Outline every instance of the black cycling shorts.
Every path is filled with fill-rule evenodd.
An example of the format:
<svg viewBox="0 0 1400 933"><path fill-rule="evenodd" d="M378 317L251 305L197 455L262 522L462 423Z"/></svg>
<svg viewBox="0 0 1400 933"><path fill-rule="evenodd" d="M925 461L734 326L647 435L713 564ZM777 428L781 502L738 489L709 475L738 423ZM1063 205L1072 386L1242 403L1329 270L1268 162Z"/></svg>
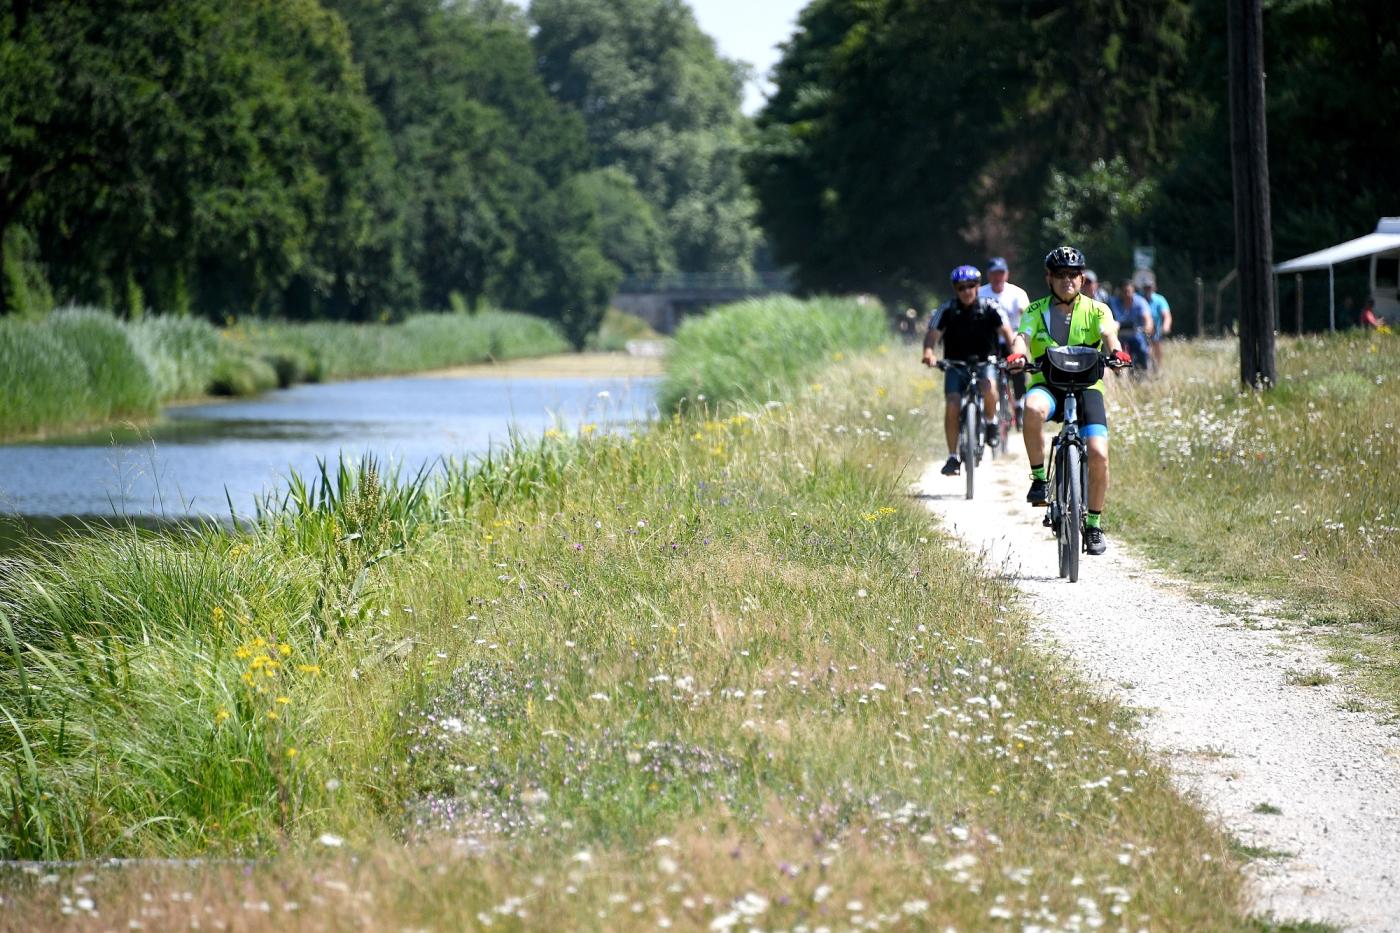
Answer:
<svg viewBox="0 0 1400 933"><path fill-rule="evenodd" d="M1081 435L1086 438L1108 436L1106 409L1103 393L1095 388L1081 392L1079 406L1078 419ZM1043 383L1028 390L1026 396L1027 400L1038 393L1043 393L1052 402L1048 420L1056 422L1062 421L1066 395L1064 391L1054 389Z"/></svg>

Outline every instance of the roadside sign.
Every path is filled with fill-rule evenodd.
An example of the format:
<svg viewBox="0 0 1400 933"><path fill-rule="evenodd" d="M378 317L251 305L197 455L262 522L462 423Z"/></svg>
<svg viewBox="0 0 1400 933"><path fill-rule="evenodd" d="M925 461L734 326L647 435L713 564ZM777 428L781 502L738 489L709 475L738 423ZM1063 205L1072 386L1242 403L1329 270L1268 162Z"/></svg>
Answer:
<svg viewBox="0 0 1400 933"><path fill-rule="evenodd" d="M1135 246L1133 252L1134 269L1139 270L1153 270L1155 259L1155 248L1146 246Z"/></svg>

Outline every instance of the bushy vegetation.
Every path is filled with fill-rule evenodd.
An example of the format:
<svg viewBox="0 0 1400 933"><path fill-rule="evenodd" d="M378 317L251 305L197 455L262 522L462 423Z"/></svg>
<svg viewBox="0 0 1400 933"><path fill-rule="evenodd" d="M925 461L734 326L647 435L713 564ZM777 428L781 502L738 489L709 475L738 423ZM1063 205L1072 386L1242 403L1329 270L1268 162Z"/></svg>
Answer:
<svg viewBox="0 0 1400 933"><path fill-rule="evenodd" d="M868 350L884 344L890 335L887 321L877 302L853 299L822 299L807 301L779 297L754 300L720 308L702 317L688 319L680 328L667 359L667 375L657 401L664 412L686 404L696 408L728 401L760 401L780 395L810 374L848 353Z"/></svg>
<svg viewBox="0 0 1400 933"><path fill-rule="evenodd" d="M1400 384L1395 371L1400 343L1394 335L1357 333L1279 341L1279 386L1268 392L1240 391L1236 345L1223 342L1171 344L1164 378L1116 392L1114 508L1126 533L1147 545L1146 552L1198 580L1222 583L1282 602L1311 622L1359 637L1344 655L1368 654L1377 662L1371 672L1400 710L1400 582L1393 570L1400 558L1400 441L1394 427Z"/></svg>
<svg viewBox="0 0 1400 933"><path fill-rule="evenodd" d="M1121 916L1135 927L1236 928L1239 879L1225 839L1172 790L1165 770L1122 734L1128 718L1031 647L1007 586L944 543L905 492L900 466L927 443L933 380L879 354L832 363L777 405L729 405L634 434L543 438L437 480L386 477L370 463L297 482L286 509L245 534L211 529L188 536L104 535L10 562L0 580L6 639L0 702L8 712L0 748L13 816L0 824L0 850L9 857L322 851L332 858L275 860L222 887L223 870L134 869L7 894L8 917L41 923L77 882L110 924L149 908L141 893L179 884L205 923L250 901L317 903L316 923L356 914L357 922L469 926L485 915L552 927L710 926L745 916L783 927L817 916L904 917L923 926L977 928L990 916L1044 924L1069 916ZM180 919L189 904L158 897L160 916ZM339 878L365 897L341 902Z"/></svg>
<svg viewBox="0 0 1400 933"><path fill-rule="evenodd" d="M182 0L159 4L117 0L106 4L18 4L0 7L0 243L0 312L47 312L55 301L88 303L138 316L149 308L222 320L230 313L302 319L378 320L425 308L513 307L556 321L576 347L594 330L622 275L671 269L746 271L757 239L740 170L742 69L720 57L686 5L659 0L557 0L539 5L535 22L520 7L500 2L313 0L254 5Z"/></svg>
<svg viewBox="0 0 1400 933"><path fill-rule="evenodd" d="M1039 258L1059 242L1075 242L1107 283L1131 275L1133 247L1151 243L1161 292L1184 304L1198 275L1211 285L1235 267L1227 95L1227 5L1211 0L1086 0L1070 5L1049 3L997 4L973 17L949 0L815 0L805 5L775 73L776 90L757 120L759 131L748 165L763 227L781 264L792 264L804 288L841 292L868 291L913 302L946 288L944 276L958 263L1010 255L1013 281L1040 282ZM1400 29L1388 0L1356 0L1346 3L1264 3L1270 176L1279 197L1273 211L1274 255L1286 259L1365 233L1394 208L1393 166L1400 160ZM1311 301L1308 326L1325 324L1325 305ZM1079 44L1070 34L1092 23L1093 40ZM1017 42L986 43L987 34L1019 37ZM1027 48L1058 50L1056 55L1026 55ZM1178 330L1192 327L1190 316L1177 315ZM1326 289L1326 277L1313 276L1309 287ZM1339 294L1365 286L1352 277Z"/></svg>
<svg viewBox="0 0 1400 933"><path fill-rule="evenodd" d="M625 352L628 341L641 340L659 340L662 336L640 317L610 308L601 320L598 331L590 337L587 344L588 349L605 352Z"/></svg>
<svg viewBox="0 0 1400 933"><path fill-rule="evenodd" d="M466 314L419 315L394 325L334 323L302 324L256 321L222 330L200 319L152 316L129 324L94 309L61 310L43 319L0 319L0 393L7 401L0 409L0 438L154 415L159 403L211 394L241 396L297 382L404 373L479 362L549 354L568 350L568 343L553 323L527 315L495 311Z"/></svg>

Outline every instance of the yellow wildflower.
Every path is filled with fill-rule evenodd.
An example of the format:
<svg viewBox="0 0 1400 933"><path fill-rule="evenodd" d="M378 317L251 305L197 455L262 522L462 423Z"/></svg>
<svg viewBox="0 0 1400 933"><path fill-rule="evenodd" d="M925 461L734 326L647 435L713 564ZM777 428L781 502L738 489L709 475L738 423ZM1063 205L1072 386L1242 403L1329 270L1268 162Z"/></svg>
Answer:
<svg viewBox="0 0 1400 933"><path fill-rule="evenodd" d="M320 669L319 665L309 664L299 664L296 669L301 673L319 674L321 669Z"/></svg>
<svg viewBox="0 0 1400 933"><path fill-rule="evenodd" d="M215 721L220 723L230 718L231 714L226 708L221 707L215 714Z"/></svg>
<svg viewBox="0 0 1400 933"><path fill-rule="evenodd" d="M280 643L278 646L278 653L284 657L289 656L292 652L291 646L285 643Z"/></svg>
<svg viewBox="0 0 1400 933"><path fill-rule="evenodd" d="M222 624L225 617L225 610L220 606L215 606L212 610L213 621L217 624Z"/></svg>
<svg viewBox="0 0 1400 933"><path fill-rule="evenodd" d="M278 712L274 710L268 710L266 715L269 720L277 720L279 716Z"/></svg>
<svg viewBox="0 0 1400 933"><path fill-rule="evenodd" d="M275 700L276 703L280 705L287 705L291 702L289 698L285 696L278 696Z"/></svg>
<svg viewBox="0 0 1400 933"><path fill-rule="evenodd" d="M298 749L295 747L288 747L286 751L287 758L295 758L298 754Z"/></svg>

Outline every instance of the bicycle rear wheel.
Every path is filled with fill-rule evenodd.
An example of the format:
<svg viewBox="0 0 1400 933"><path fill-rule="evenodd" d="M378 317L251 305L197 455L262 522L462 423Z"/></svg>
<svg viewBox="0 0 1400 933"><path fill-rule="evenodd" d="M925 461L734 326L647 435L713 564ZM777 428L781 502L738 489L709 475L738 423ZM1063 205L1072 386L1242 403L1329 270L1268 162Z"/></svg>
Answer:
<svg viewBox="0 0 1400 933"><path fill-rule="evenodd" d="M966 499L970 500L974 498L975 472L979 455L976 435L979 425L976 406L970 403L963 405L961 419L960 453L966 486Z"/></svg>
<svg viewBox="0 0 1400 933"><path fill-rule="evenodd" d="M1070 444L1062 446L1063 462L1064 492L1060 542L1061 554L1061 574L1073 582L1077 582L1082 545L1081 537L1083 522L1083 476L1079 448Z"/></svg>

